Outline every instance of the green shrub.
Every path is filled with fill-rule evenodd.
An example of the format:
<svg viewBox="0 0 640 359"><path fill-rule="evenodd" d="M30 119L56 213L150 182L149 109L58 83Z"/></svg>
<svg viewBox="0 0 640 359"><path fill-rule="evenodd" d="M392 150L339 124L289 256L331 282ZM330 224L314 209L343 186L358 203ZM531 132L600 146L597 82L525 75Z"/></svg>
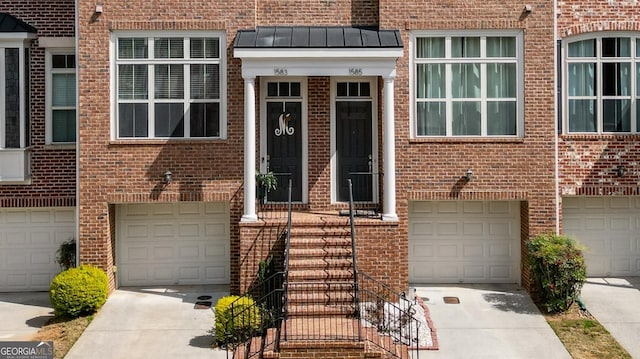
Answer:
<svg viewBox="0 0 640 359"><path fill-rule="evenodd" d="M221 297L217 302L215 308L215 332L216 340L219 346L233 347L251 338L259 333L262 326L262 314L260 308L256 306L253 299L249 297L232 296Z"/></svg>
<svg viewBox="0 0 640 359"><path fill-rule="evenodd" d="M106 302L108 291L108 280L104 271L96 267L88 265L82 265L82 266L64 271L57 275L53 280L50 286L50 301L56 316L68 317L72 318L94 313Z"/></svg>
<svg viewBox="0 0 640 359"><path fill-rule="evenodd" d="M582 252L574 240L568 237L551 234L543 234L532 239L527 243L533 281L539 302L543 305L548 312L565 312L577 298L586 279L586 267Z"/></svg>

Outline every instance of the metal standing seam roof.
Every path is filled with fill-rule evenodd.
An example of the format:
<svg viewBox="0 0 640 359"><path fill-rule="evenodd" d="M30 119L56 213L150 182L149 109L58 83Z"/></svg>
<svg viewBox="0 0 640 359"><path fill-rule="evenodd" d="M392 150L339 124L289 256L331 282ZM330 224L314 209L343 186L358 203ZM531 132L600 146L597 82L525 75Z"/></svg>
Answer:
<svg viewBox="0 0 640 359"><path fill-rule="evenodd" d="M21 20L9 14L5 13L0 13L0 33L36 33L37 29Z"/></svg>
<svg viewBox="0 0 640 359"><path fill-rule="evenodd" d="M364 27L329 27L307 26L276 26L274 27L258 27L254 29L238 31L234 43L234 48L402 48L403 46L399 30L381 30Z"/></svg>

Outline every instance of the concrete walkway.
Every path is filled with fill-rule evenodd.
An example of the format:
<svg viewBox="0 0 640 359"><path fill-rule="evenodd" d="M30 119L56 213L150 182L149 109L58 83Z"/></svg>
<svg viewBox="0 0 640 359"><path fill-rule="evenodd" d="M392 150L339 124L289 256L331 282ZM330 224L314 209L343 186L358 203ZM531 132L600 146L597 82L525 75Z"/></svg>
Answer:
<svg viewBox="0 0 640 359"><path fill-rule="evenodd" d="M0 341L27 341L51 318L53 318L53 310L50 305L49 296L49 292L24 292L20 293L0 293Z"/></svg>
<svg viewBox="0 0 640 359"><path fill-rule="evenodd" d="M583 288L581 296L588 310L614 337L634 358L640 358L640 277L627 277L625 278L589 278Z"/></svg>
<svg viewBox="0 0 640 359"><path fill-rule="evenodd" d="M197 309L196 303L199 297L206 295L211 297L210 301L214 306L219 298L228 294L228 286L180 286L176 287L146 289L140 288L126 288L117 290L111 294L107 302L66 356L65 359L86 359L152 358L156 359L169 358L227 358L226 351L212 349L213 338L212 331L214 323L213 308Z"/></svg>
<svg viewBox="0 0 640 359"><path fill-rule="evenodd" d="M440 350L434 351L420 351L420 358L511 358L560 359L571 358L568 352L547 323L524 289L514 285L451 285L443 286L430 285L426 286L416 286L417 294L425 300L435 327ZM459 299L460 304L446 304L443 297L454 297Z"/></svg>

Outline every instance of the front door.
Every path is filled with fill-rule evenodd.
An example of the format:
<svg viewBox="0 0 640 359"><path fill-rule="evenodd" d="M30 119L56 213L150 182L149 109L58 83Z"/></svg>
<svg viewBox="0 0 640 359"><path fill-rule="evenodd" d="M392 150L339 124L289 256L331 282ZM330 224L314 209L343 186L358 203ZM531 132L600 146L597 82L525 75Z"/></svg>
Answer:
<svg viewBox="0 0 640 359"><path fill-rule="evenodd" d="M349 201L349 193L348 180L351 179L353 191L353 202L373 202L378 173L375 166L375 155L373 137L373 109L372 82L368 81L338 81L334 83L336 93L335 104L336 155L336 178L337 200L341 202Z"/></svg>
<svg viewBox="0 0 640 359"><path fill-rule="evenodd" d="M266 115L266 155L261 158L262 163L261 170L271 171L276 175L278 182L277 189L267 193L267 200L271 202L288 202L288 184L290 178L292 185L292 201L299 202L303 200L303 105L301 82L266 81L265 109Z"/></svg>

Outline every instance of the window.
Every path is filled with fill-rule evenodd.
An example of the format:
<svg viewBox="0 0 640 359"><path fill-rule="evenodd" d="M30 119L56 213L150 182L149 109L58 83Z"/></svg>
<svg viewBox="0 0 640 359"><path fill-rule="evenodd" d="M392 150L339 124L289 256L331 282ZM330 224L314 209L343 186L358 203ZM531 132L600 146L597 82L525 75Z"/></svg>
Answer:
<svg viewBox="0 0 640 359"><path fill-rule="evenodd" d="M605 35L584 37L566 41L564 50L565 56L566 112L565 117L568 125L566 132L571 133L637 133L640 129L640 84L637 80L637 75L640 71L640 37L630 36L616 36L609 33Z"/></svg>
<svg viewBox="0 0 640 359"><path fill-rule="evenodd" d="M426 33L413 34L411 47L412 55L413 129L415 136L522 136L522 109L523 105L522 82L522 36L517 33L473 34L466 32L445 35Z"/></svg>
<svg viewBox="0 0 640 359"><path fill-rule="evenodd" d="M116 138L224 138L224 94L223 67L224 39L220 36L204 36L200 34L189 36L174 36L175 34L164 34L160 36L138 36L120 35L115 37L116 73Z"/></svg>
<svg viewBox="0 0 640 359"><path fill-rule="evenodd" d="M47 86L47 143L57 144L70 143L76 142L76 60L72 50L66 50L56 49L47 51L46 56Z"/></svg>

